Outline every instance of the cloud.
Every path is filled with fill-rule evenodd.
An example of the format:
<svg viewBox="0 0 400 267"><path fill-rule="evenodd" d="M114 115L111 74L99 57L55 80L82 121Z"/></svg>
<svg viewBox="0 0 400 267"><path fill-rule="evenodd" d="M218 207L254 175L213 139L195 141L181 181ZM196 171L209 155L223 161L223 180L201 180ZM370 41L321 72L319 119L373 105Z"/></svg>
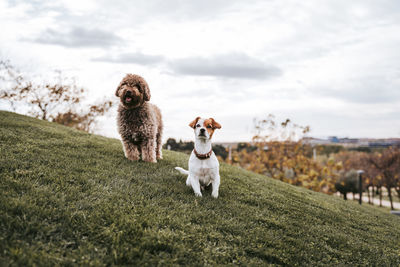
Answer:
<svg viewBox="0 0 400 267"><path fill-rule="evenodd" d="M115 55L107 55L91 59L95 61L116 63L129 64L152 65L160 64L166 62L174 75L175 74L197 76L208 76L222 78L250 79L261 80L270 78L281 75L282 71L278 68L274 66L265 64L261 61L243 54L233 53L213 56L213 58L209 58L193 57L181 59L167 59L160 55L149 55L138 52L136 53L123 53Z"/></svg>
<svg viewBox="0 0 400 267"><path fill-rule="evenodd" d="M328 88L326 86L324 90L318 90L320 95L325 96L341 99L347 102L354 103L362 103L367 104L378 103L382 104L387 103L400 102L400 92L396 89L400 87L400 82L394 78L389 80L384 77L371 77L362 77L356 80L352 81L346 81L346 83L343 83L341 87L336 86Z"/></svg>
<svg viewBox="0 0 400 267"><path fill-rule="evenodd" d="M98 1L103 6L107 6L107 10L102 11L106 13L113 12L110 14L117 14L124 17L124 21L134 21L141 24L144 21L153 21L155 20L170 21L205 20L217 18L233 10L238 3L241 4L240 1L212 0L194 1L171 0L167 2L163 0L151 0L153 1L143 0L135 1L134 5L129 2L122 0L114 0L111 5L110 2L105 0Z"/></svg>
<svg viewBox="0 0 400 267"><path fill-rule="evenodd" d="M147 55L139 52L137 53L124 53L117 55L107 55L102 57L94 58L91 60L93 61L108 62L115 63L132 64L149 65L153 65L164 61L164 57L159 55Z"/></svg>
<svg viewBox="0 0 400 267"><path fill-rule="evenodd" d="M57 31L52 29L48 29L40 34L42 35L32 41L44 44L50 44L59 45L67 47L101 47L106 48L114 45L122 41L122 39L113 33L107 31L96 29L87 29L80 27L73 27L67 31Z"/></svg>
<svg viewBox="0 0 400 267"><path fill-rule="evenodd" d="M184 75L205 76L212 76L226 78L249 79L255 79L260 80L267 79L282 75L282 70L275 66L268 65L257 59L248 56L244 54L234 53L229 54L219 55L212 58L206 58L196 57L181 59L170 62L170 66L175 73Z"/></svg>

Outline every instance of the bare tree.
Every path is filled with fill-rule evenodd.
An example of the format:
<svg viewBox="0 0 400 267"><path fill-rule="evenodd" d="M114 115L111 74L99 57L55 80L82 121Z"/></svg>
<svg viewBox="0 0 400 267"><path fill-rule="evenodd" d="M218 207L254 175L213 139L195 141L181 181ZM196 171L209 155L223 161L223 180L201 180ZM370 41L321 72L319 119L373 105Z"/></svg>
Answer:
<svg viewBox="0 0 400 267"><path fill-rule="evenodd" d="M91 105L83 105L82 101L84 101L85 89L78 86L74 79L63 77L60 71L56 71L56 77L51 81L35 81L39 79L30 79L25 76L8 61L0 60L0 79L3 88L0 89L0 99L8 100L13 110L16 111L17 106L23 106L28 114L36 118L55 122L89 132L92 131L97 117L105 114L113 105L112 101L100 101Z"/></svg>

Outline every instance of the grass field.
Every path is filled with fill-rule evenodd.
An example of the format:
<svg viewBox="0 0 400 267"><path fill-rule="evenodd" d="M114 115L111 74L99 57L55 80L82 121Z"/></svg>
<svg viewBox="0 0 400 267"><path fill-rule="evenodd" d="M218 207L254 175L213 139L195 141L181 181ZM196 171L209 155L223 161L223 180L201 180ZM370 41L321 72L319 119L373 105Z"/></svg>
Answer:
<svg viewBox="0 0 400 267"><path fill-rule="evenodd" d="M157 164L138 162L131 162L124 158L121 145L118 140L91 135L55 124L7 112L0 113L0 265L96 265L188 265L192 266L215 265L306 265L310 266L327 265L355 265L398 266L400 262L400 218L377 208L306 190L234 167L222 164L220 196L217 200L212 198L209 191L201 198L196 198L191 189L185 185L185 178L174 170L175 166L187 167L187 155L164 150L164 159Z"/></svg>

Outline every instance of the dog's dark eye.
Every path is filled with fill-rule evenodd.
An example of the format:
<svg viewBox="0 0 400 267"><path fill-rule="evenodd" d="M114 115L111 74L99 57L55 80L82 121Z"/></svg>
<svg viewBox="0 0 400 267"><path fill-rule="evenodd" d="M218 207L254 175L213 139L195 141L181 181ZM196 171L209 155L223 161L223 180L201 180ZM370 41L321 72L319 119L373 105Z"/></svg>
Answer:
<svg viewBox="0 0 400 267"><path fill-rule="evenodd" d="M200 127L200 124L197 124L196 127Z"/></svg>
<svg viewBox="0 0 400 267"><path fill-rule="evenodd" d="M210 125L208 125L207 128L209 128L209 129L213 127Z"/></svg>

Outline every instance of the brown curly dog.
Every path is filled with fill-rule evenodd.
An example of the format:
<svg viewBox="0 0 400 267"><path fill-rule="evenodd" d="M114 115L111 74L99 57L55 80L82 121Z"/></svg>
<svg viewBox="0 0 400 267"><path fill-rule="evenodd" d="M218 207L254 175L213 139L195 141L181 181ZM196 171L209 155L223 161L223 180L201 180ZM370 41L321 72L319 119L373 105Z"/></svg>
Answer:
<svg viewBox="0 0 400 267"><path fill-rule="evenodd" d="M151 96L148 84L143 78L138 75L132 74L127 74L120 83L116 91L116 96L120 98L117 121L118 125L118 130L121 136L124 152L127 159L134 161L140 160L140 155L143 161L152 162L157 162L157 159L162 159L162 138L163 124L160 109L156 106L148 102Z"/></svg>

